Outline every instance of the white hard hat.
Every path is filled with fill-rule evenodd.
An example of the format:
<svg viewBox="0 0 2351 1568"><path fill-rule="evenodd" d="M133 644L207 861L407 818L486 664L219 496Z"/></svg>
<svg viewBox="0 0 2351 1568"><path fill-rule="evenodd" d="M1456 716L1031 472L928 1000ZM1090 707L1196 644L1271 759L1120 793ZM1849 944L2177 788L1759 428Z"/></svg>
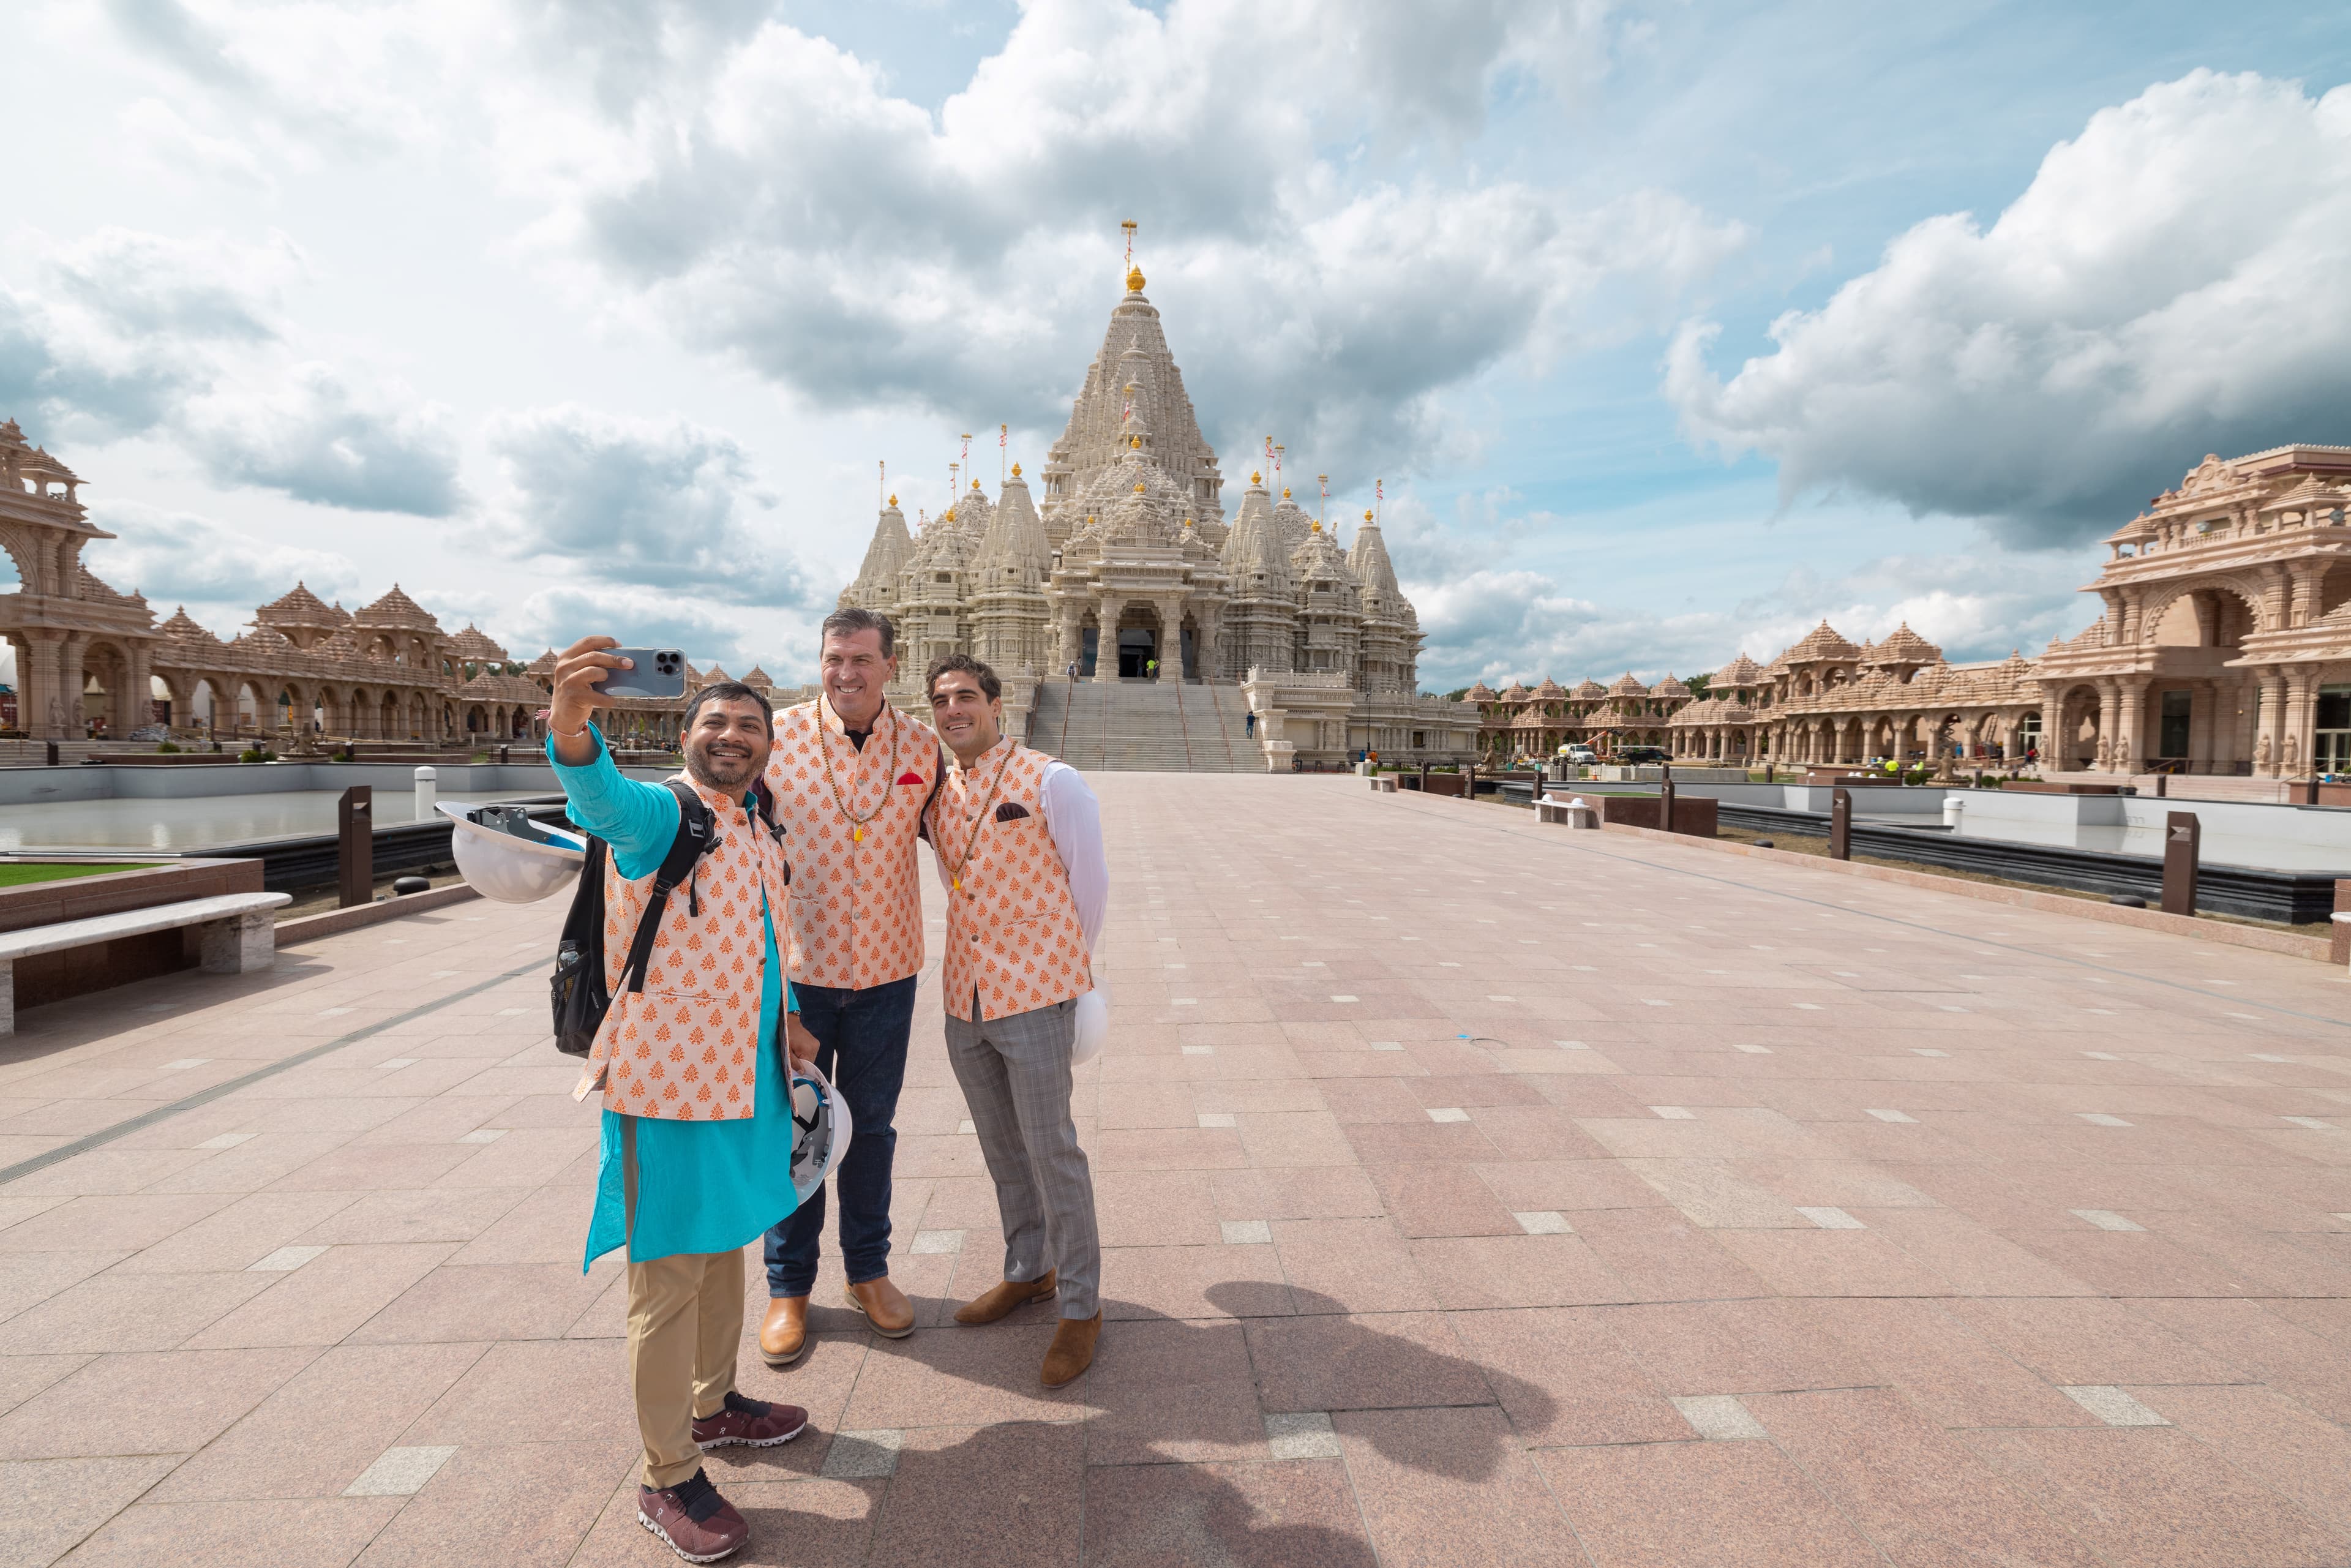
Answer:
<svg viewBox="0 0 2351 1568"><path fill-rule="evenodd" d="M452 854L465 881L486 898L510 904L530 904L545 898L568 886L585 862L586 841L580 834L531 821L527 808L517 805L475 805L456 801L438 802L437 810L452 821Z"/></svg>
<svg viewBox="0 0 2351 1568"><path fill-rule="evenodd" d="M1075 1011L1075 1031L1071 1060L1072 1066L1082 1066L1100 1054L1106 1038L1109 1019L1106 993L1098 978L1093 983L1094 988L1078 998Z"/></svg>
<svg viewBox="0 0 2351 1568"><path fill-rule="evenodd" d="M812 1063L792 1074L790 1084L794 1136L790 1160L790 1176L801 1204L810 1202L844 1155L853 1134L852 1114L820 1070Z"/></svg>

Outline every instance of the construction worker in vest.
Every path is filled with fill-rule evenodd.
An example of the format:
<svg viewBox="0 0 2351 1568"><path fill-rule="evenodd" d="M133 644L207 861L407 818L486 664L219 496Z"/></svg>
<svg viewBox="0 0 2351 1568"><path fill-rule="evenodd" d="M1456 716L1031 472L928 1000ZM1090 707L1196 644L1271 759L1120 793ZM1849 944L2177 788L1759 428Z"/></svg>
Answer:
<svg viewBox="0 0 2351 1568"><path fill-rule="evenodd" d="M736 1363L744 1318L744 1248L793 1207L791 1104L780 1021L793 1003L778 950L778 912L786 903L786 848L745 805L768 758L771 717L766 695L732 682L694 693L684 717L684 777L712 815L712 842L664 909L641 990L624 988L620 971L683 812L670 788L624 779L589 719L608 670L630 667L610 637L588 637L558 659L549 716L549 750L575 821L607 842L605 981L614 991L576 1094L603 1089L601 1158L583 1267L613 1248L627 1247L629 1368L644 1454L638 1500L640 1521L691 1562L715 1562L748 1540L748 1524L706 1479L702 1453L722 1446L769 1447L789 1441L806 1427L804 1409L747 1398L736 1391Z"/></svg>
<svg viewBox="0 0 2351 1568"><path fill-rule="evenodd" d="M941 750L935 736L887 703L885 687L897 674L893 628L886 616L861 608L829 614L820 627L820 697L778 713L766 779L794 864L787 960L809 1049L851 1113L855 1134L832 1182L847 1305L880 1335L904 1338L915 1327L913 1304L889 1277L895 1112L904 1073L918 974L924 963L923 915L916 851L923 810L938 784ZM759 1339L762 1356L775 1367L794 1364L809 1348L808 1315L826 1216L826 1195L821 1192L768 1235L766 1249L769 1300Z"/></svg>
<svg viewBox="0 0 2351 1568"><path fill-rule="evenodd" d="M928 814L929 832L948 896L947 931L941 968L946 1046L995 1188L1006 1244L1002 1281L954 1314L964 1324L993 1323L1024 1304L1057 1297L1059 1323L1040 1374L1046 1387L1068 1385L1090 1366L1100 1331L1100 1243L1088 1157L1079 1145L1071 1108L1077 998L1092 989L1091 963L1107 907L1108 878L1095 797L1074 768L1001 736L1001 682L987 665L966 654L939 658L925 674L934 725L956 761Z"/></svg>

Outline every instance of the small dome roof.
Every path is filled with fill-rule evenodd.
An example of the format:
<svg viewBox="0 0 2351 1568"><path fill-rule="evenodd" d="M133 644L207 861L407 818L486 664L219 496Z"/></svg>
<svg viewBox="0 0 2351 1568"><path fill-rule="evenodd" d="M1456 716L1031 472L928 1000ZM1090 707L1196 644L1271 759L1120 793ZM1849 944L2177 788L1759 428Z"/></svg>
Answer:
<svg viewBox="0 0 2351 1568"><path fill-rule="evenodd" d="M1649 689L1640 683L1629 671L1607 688L1605 695L1613 696L1639 696L1648 695Z"/></svg>

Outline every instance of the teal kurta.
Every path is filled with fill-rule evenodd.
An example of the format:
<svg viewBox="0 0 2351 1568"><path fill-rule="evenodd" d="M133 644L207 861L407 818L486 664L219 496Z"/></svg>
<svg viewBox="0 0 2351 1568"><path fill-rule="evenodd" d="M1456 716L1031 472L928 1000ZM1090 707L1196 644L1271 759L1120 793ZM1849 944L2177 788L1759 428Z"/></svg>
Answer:
<svg viewBox="0 0 2351 1568"><path fill-rule="evenodd" d="M597 1193L586 1243L582 1271L600 1256L627 1242L629 1260L642 1262L673 1255L718 1252L740 1249L795 1211L798 1203L789 1168L793 1135L785 1060L778 1040L781 1014L797 1009L778 949L775 911L763 908L764 950L753 1115L745 1119L687 1122L603 1113ZM656 872L677 831L680 807L668 788L623 778L593 729L599 752L592 762L578 768L554 762L574 822L609 843L618 873L632 880ZM623 1120L635 1123L637 1195L634 1231L629 1231L623 1184Z"/></svg>

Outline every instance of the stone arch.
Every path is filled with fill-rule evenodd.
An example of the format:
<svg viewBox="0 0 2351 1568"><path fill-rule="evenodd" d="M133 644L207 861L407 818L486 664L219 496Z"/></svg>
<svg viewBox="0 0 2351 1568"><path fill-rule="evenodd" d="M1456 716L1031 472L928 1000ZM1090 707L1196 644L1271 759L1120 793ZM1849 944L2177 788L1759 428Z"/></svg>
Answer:
<svg viewBox="0 0 2351 1568"><path fill-rule="evenodd" d="M2043 737L2044 747L2050 753L2048 758L2057 768L2070 771L2101 765L2100 748L2111 739L2103 733L2101 695L2096 687L2087 683L2077 683L2066 687L2058 700L2059 727L2055 737Z"/></svg>
<svg viewBox="0 0 2351 1568"><path fill-rule="evenodd" d="M2160 629L2179 600L2200 593L2229 593L2241 602L2248 623L2244 634L2273 630L2263 612L2264 596L2260 583L2232 574L2225 577L2166 584L2156 595L2142 602L2137 624L2137 639L2143 644L2154 644ZM2197 645L2224 646L2229 644L2217 642Z"/></svg>

